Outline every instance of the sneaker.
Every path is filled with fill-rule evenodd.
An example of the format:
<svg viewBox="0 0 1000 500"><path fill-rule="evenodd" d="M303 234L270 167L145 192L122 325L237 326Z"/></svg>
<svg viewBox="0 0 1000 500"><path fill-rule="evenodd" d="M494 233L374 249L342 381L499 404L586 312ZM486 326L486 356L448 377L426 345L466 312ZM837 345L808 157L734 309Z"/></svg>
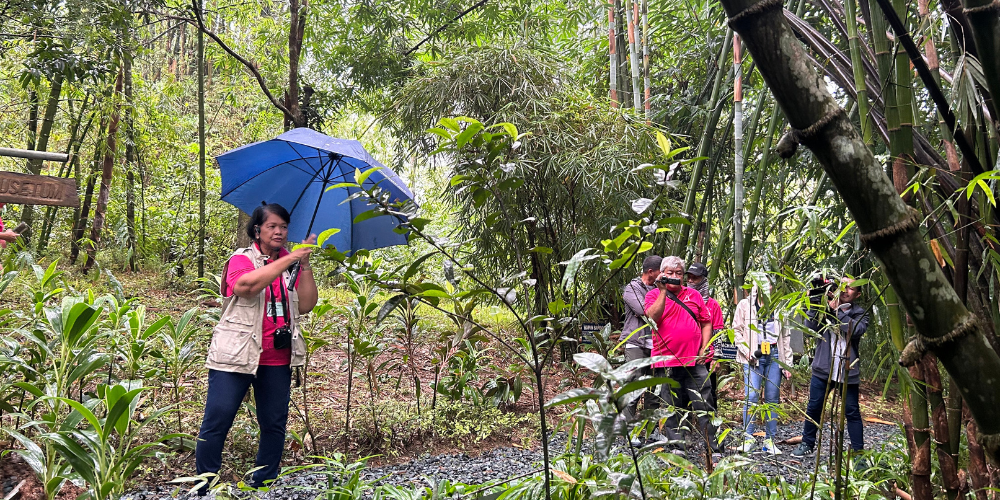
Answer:
<svg viewBox="0 0 1000 500"><path fill-rule="evenodd" d="M803 457L807 456L812 455L813 449L805 443L801 443L791 452L792 456L797 457Z"/></svg>
<svg viewBox="0 0 1000 500"><path fill-rule="evenodd" d="M782 453L774 443L771 438L768 438L763 441L762 452L773 455L781 455Z"/></svg>
<svg viewBox="0 0 1000 500"><path fill-rule="evenodd" d="M743 442L736 448L737 452L747 454L751 453L756 445L756 440L751 436L746 436Z"/></svg>
<svg viewBox="0 0 1000 500"><path fill-rule="evenodd" d="M859 456L855 456L853 460L853 468L855 473L862 473L869 469L870 465L867 460L863 457Z"/></svg>

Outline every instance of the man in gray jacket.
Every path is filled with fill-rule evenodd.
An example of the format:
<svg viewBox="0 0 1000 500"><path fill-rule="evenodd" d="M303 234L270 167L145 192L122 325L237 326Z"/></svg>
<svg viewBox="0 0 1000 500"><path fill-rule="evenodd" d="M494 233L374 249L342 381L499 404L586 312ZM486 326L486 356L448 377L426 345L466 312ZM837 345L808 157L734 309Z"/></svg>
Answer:
<svg viewBox="0 0 1000 500"><path fill-rule="evenodd" d="M805 325L819 335L812 363L812 373L806 419L804 424L802 442L791 454L799 457L811 454L815 444L817 432L827 394L834 389L840 390L841 385L846 383L845 404L845 415L852 451L862 451L864 446L863 429L859 403L860 370L859 349L861 337L867 330L869 319L864 308L855 303L860 294L860 289L849 285L853 280L843 278L841 292L832 291L824 307L810 311Z"/></svg>
<svg viewBox="0 0 1000 500"><path fill-rule="evenodd" d="M625 317L622 332L622 338L627 338L625 349L626 361L649 358L653 348L651 330L645 321L645 298L647 293L655 287L655 281L660 272L661 257L653 255L645 258L642 264L642 274L627 284L623 291L623 298L625 305ZM657 398L646 392L641 398L644 402L644 409L655 409ZM629 420L634 419L638 406L640 398L636 398L626 409L625 414ZM652 375L652 367L648 367L636 371L633 378L638 378L645 375Z"/></svg>

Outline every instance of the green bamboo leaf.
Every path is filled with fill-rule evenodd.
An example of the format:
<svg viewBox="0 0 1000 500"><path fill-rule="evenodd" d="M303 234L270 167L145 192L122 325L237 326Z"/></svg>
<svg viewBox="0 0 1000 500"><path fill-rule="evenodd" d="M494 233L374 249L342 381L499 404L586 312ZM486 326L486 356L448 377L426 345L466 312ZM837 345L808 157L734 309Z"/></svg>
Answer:
<svg viewBox="0 0 1000 500"><path fill-rule="evenodd" d="M840 242L848 232L850 229L854 227L855 223L855 221L851 221L840 233L836 238L833 243L836 244Z"/></svg>

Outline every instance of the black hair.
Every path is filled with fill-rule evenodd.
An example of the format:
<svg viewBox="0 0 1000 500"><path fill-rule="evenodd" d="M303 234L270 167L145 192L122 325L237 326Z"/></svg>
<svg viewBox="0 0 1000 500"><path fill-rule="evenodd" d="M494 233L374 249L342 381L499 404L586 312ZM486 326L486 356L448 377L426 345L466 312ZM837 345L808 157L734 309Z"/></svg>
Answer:
<svg viewBox="0 0 1000 500"><path fill-rule="evenodd" d="M257 233L259 226L263 224L268 215L275 215L281 218L286 223L290 223L290 216L287 210L279 204L262 202L262 204L254 209L246 226L245 230L251 241L257 241L258 237Z"/></svg>

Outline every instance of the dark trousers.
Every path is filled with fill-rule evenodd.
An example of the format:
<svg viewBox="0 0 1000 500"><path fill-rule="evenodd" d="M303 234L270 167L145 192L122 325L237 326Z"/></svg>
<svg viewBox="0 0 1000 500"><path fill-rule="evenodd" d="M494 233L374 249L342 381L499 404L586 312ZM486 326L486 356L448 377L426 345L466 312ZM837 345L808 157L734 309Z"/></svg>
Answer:
<svg viewBox="0 0 1000 500"><path fill-rule="evenodd" d="M255 467L261 467L252 474L251 485L255 487L263 486L265 481L275 479L279 473L286 432L291 382L291 367L287 366L260 366L256 375L209 370L207 401L196 448L196 463L197 473L216 473L220 470L224 443L249 387L253 386L257 418L260 430L259 444Z"/></svg>
<svg viewBox="0 0 1000 500"><path fill-rule="evenodd" d="M640 400L642 400L644 410L655 410L658 406L658 400L654 393L649 390L645 390L641 396L635 399L627 406L623 412L626 418L630 421L634 420L637 412ZM626 362L641 359L645 359L651 357L651 350L643 347L631 345L627 345L625 349L625 354ZM636 380L643 376L650 376L654 373L651 365L647 367L635 370L631 376L629 381Z"/></svg>
<svg viewBox="0 0 1000 500"><path fill-rule="evenodd" d="M810 383L809 400L806 411L807 417L804 424L802 442L811 448L815 446L817 432L827 395L832 390L841 391L841 383L828 381L813 374ZM844 400L845 406L845 413L847 428L853 450L859 451L864 449L863 428L859 403L859 384L847 384L846 392Z"/></svg>
<svg viewBox="0 0 1000 500"><path fill-rule="evenodd" d="M661 386L659 396L663 405L676 407L676 411L666 420L664 427L664 433L669 440L682 440L683 436L678 428L681 420L680 412L685 410L680 406L679 394L683 393L687 395L694 410L702 414L697 417L699 429L714 449L719 445L715 439L715 428L708 413L714 411L711 401L711 386L707 367L703 364L686 367L660 368L656 370L658 376L666 376L671 378L680 385L674 389L668 383Z"/></svg>

